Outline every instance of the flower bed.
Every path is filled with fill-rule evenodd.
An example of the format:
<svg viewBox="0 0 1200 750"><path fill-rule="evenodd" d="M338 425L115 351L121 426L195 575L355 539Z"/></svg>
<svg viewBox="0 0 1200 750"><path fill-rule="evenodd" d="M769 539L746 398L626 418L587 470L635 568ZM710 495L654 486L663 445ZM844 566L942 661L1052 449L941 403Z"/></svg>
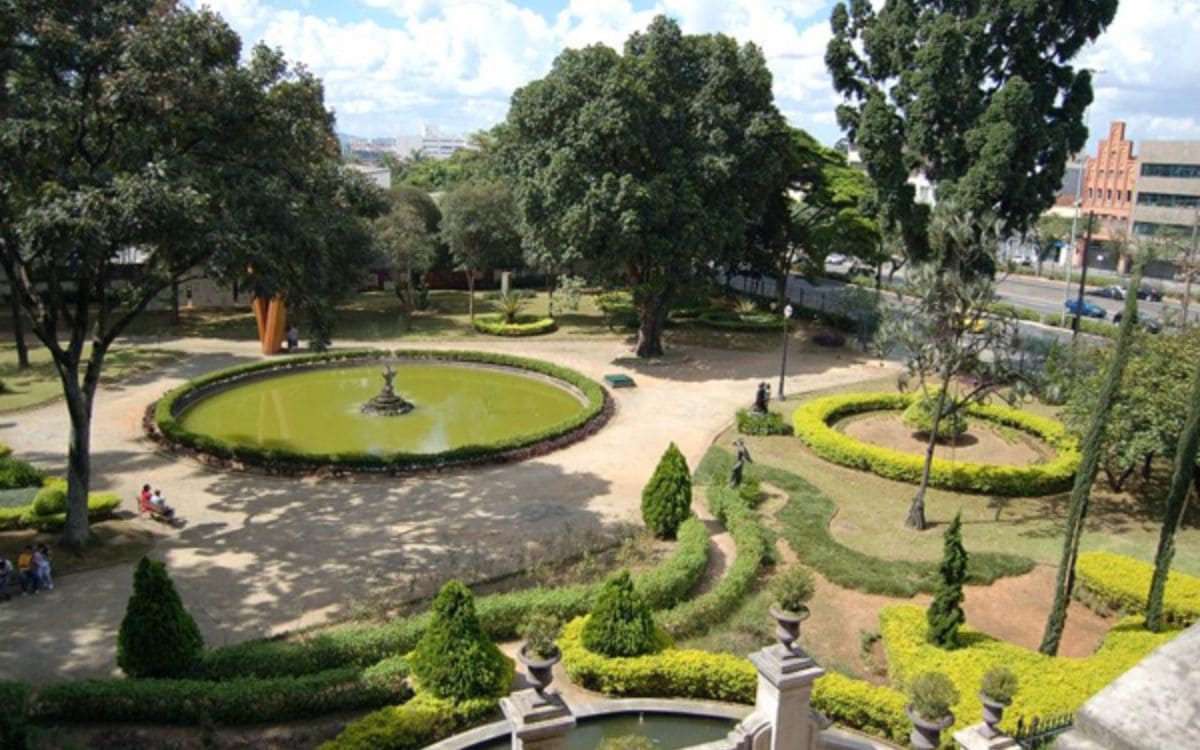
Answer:
<svg viewBox="0 0 1200 750"><path fill-rule="evenodd" d="M932 486L956 491L1016 496L1037 496L1069 489L1079 464L1078 446L1059 421L1010 408L993 405L974 405L967 410L968 416L1025 431L1038 437L1055 449L1056 457L1045 463L1022 466L1011 466L952 461L934 457L929 481ZM864 393L832 396L815 400L800 407L792 414L795 434L819 456L834 463L871 472L890 479L913 483L920 483L924 461L923 456L863 443L836 430L831 425L844 417L867 411L902 410L911 403L913 396L904 394Z"/></svg>
<svg viewBox="0 0 1200 750"><path fill-rule="evenodd" d="M602 387L578 372L542 361L500 354L473 352L406 350L358 350L256 363L210 373L169 392L148 410L143 423L150 437L175 450L185 452L225 468L258 467L272 473L308 473L324 471L403 472L463 465L524 460L545 454L594 434L612 414L613 404ZM237 444L184 429L176 418L183 408L209 388L271 371L388 358L474 363L519 369L557 379L575 387L588 401L581 414L540 432L483 445L470 445L431 454L401 453L381 454L359 453L315 454Z"/></svg>
<svg viewBox="0 0 1200 750"><path fill-rule="evenodd" d="M476 316L473 323L475 330L484 334L508 337L519 337L540 335L553 332L557 327L554 318L529 315L519 315L514 322L506 322L504 314L486 314Z"/></svg>

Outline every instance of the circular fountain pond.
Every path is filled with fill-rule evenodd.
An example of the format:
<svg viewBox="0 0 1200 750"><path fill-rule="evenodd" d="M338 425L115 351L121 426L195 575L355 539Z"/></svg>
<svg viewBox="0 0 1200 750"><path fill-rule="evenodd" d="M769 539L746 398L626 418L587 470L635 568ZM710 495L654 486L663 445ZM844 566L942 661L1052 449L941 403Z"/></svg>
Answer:
<svg viewBox="0 0 1200 750"><path fill-rule="evenodd" d="M578 373L535 360L461 352L405 352L393 354L301 358L212 373L164 396L155 411L155 427L168 442L220 459L278 469L310 469L329 466L363 470L394 470L526 457L583 437L596 427L605 407L604 389ZM380 409L390 401L404 408Z"/></svg>

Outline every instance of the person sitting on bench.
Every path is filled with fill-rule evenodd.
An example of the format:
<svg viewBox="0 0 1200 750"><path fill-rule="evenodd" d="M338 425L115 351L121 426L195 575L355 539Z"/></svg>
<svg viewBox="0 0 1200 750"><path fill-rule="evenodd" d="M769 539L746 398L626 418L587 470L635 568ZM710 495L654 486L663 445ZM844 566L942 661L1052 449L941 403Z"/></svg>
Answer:
<svg viewBox="0 0 1200 750"><path fill-rule="evenodd" d="M153 510L167 519L173 519L175 510L166 504L165 499L162 495L160 489L154 489L148 501Z"/></svg>

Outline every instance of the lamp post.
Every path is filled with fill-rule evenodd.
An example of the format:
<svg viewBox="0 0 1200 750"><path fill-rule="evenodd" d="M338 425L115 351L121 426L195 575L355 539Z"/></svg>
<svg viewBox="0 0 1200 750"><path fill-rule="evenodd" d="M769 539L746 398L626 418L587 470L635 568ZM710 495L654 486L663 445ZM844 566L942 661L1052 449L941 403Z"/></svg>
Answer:
<svg viewBox="0 0 1200 750"><path fill-rule="evenodd" d="M778 388L778 399L782 401L785 397L784 388L784 383L786 371L789 327L789 322L794 310L792 305L789 303L783 307L783 333L782 344L781 367Z"/></svg>
<svg viewBox="0 0 1200 750"><path fill-rule="evenodd" d="M1084 182L1087 174L1087 166L1088 158L1085 144L1085 151L1084 158L1080 166L1080 172L1077 186L1070 241L1070 250L1067 254L1064 305L1061 322L1065 328L1067 312L1065 303L1070 300L1072 292L1071 286L1071 266L1076 247L1078 222L1080 218ZM1106 69L1092 68L1084 68L1095 77L1106 73ZM1090 105L1084 114L1084 123L1090 134L1089 120L1090 114ZM1087 250L1085 246L1082 256L1082 263L1086 268L1086 256ZM1079 324L1075 324L1075 329L1077 334Z"/></svg>

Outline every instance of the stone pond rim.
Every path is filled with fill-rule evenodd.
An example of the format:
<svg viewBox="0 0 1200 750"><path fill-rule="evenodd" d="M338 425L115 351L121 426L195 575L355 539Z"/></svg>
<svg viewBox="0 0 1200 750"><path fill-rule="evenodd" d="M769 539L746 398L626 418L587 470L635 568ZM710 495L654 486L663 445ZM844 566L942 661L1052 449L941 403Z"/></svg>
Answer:
<svg viewBox="0 0 1200 750"><path fill-rule="evenodd" d="M596 382L575 371L545 361L508 355L465 351L387 350L371 349L298 356L233 367L200 376L171 391L147 409L143 424L148 435L169 452L195 457L205 463L229 470L257 470L275 474L410 473L467 465L507 462L537 457L583 439L600 429L612 414L614 405L607 391ZM232 440L185 427L185 411L209 398L252 384L315 371L369 367L373 391L379 383L378 374L385 363L452 370L502 374L509 378L519 376L526 390L533 384L559 394L568 393L578 406L568 417L518 434L506 434L485 443L470 443L424 452L409 450L386 451L362 449L304 451L270 443L256 444L248 440ZM362 418L377 423L400 424L413 417L414 412L395 419ZM401 373L396 390L405 393L405 379ZM358 413L362 398L352 408ZM476 407L490 412L490 405Z"/></svg>

